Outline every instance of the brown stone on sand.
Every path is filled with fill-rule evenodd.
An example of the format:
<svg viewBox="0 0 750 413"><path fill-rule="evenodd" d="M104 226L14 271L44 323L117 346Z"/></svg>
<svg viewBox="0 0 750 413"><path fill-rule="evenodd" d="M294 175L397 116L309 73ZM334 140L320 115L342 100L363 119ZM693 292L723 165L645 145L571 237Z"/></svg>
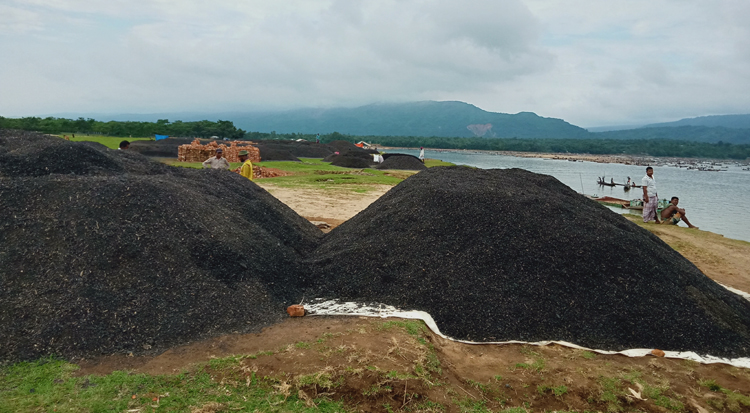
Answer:
<svg viewBox="0 0 750 413"><path fill-rule="evenodd" d="M661 350L657 349L653 349L651 352L652 355L659 357L663 357L665 356L665 352Z"/></svg>
<svg viewBox="0 0 750 413"><path fill-rule="evenodd" d="M303 306L301 305L292 305L287 308L288 315L289 313L290 317L301 317L305 315L305 310Z"/></svg>

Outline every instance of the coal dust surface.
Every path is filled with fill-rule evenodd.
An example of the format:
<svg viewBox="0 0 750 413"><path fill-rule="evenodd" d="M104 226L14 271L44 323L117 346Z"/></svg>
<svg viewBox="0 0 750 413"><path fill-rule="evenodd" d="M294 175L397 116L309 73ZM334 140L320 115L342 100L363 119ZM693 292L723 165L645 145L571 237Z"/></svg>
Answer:
<svg viewBox="0 0 750 413"><path fill-rule="evenodd" d="M385 158L384 162L375 168L380 169L412 170L425 170L428 168L418 158L412 155L404 154L392 154Z"/></svg>
<svg viewBox="0 0 750 413"><path fill-rule="evenodd" d="M299 302L303 294L301 259L317 246L321 231L258 186L237 174L219 170L197 170L167 167L138 154L40 136L4 132L0 137L0 156L3 160L0 178L0 208L3 212L0 234L0 360L29 359L51 354L69 357L112 353L153 351L217 334L254 331L283 319L287 305Z"/></svg>
<svg viewBox="0 0 750 413"><path fill-rule="evenodd" d="M657 348L668 350L690 350L705 354L736 357L750 355L750 303L706 277L695 266L655 236L604 207L580 195L552 177L519 170L485 170L462 167L442 167L420 172L399 184L359 214L330 232L308 262L316 274L316 296L358 301L377 302L430 313L443 333L455 338L475 341L538 340L561 340L599 349Z"/></svg>

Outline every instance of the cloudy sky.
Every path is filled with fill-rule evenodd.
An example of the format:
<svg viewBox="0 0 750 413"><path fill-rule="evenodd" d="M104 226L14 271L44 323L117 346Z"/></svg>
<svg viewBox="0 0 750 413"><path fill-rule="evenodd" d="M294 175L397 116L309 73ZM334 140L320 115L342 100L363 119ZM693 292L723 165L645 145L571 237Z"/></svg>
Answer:
<svg viewBox="0 0 750 413"><path fill-rule="evenodd" d="M509 113L531 111L546 117L562 118L581 127L651 123L704 115L750 113L750 1L744 0L457 0L219 0L0 0L0 115L13 117L62 113L148 113L354 106L371 103L425 100L461 100L490 111Z"/></svg>

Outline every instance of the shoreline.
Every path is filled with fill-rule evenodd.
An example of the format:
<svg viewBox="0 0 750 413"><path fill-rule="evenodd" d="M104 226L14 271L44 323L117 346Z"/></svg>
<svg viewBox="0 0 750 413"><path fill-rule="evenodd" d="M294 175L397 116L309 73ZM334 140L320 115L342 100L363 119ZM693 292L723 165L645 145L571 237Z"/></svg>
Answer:
<svg viewBox="0 0 750 413"><path fill-rule="evenodd" d="M749 160L739 160L704 158L664 157L633 155L596 154L562 153L507 151L480 150L472 149L445 149L425 148L426 151L435 152L449 152L475 154L484 154L510 156L524 158L535 158L581 162L610 163L614 163L626 165L645 166L664 166L671 164L688 166L708 163L712 165L721 165L729 163L744 166L750 165ZM379 150L419 150L419 148L382 146L377 148Z"/></svg>

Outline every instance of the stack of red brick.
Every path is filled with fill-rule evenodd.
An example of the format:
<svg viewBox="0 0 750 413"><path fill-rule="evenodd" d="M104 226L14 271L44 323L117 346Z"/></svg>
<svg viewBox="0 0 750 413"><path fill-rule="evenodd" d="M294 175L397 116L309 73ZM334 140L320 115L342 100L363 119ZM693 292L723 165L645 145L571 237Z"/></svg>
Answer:
<svg viewBox="0 0 750 413"><path fill-rule="evenodd" d="M223 151L223 156L230 162L239 162L238 152L245 149L248 153L248 158L253 162L260 162L260 153L258 148L252 145L252 142L242 141L228 141L228 145L224 143L217 143L215 140L203 146L197 138L190 144L180 145L178 148L178 161L189 162L202 162L215 155L216 149L221 148Z"/></svg>

